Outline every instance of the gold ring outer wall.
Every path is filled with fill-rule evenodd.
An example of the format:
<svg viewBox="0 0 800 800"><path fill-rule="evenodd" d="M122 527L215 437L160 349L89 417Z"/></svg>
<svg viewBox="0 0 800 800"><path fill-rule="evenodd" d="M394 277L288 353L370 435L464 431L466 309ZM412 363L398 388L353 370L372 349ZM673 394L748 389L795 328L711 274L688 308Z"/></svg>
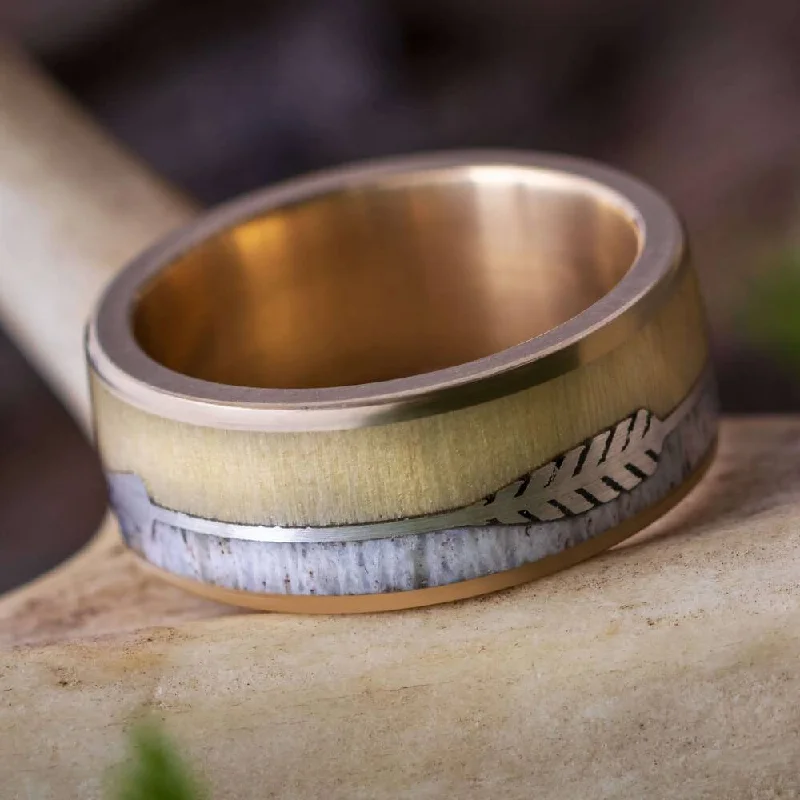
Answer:
<svg viewBox="0 0 800 800"><path fill-rule="evenodd" d="M97 444L107 471L134 473L143 479L155 504L205 518L241 523L297 527L364 523L435 513L471 504L639 409L648 409L663 419L688 394L707 362L708 346L702 305L693 269L684 261L663 304L633 336L608 354L544 383L489 402L403 422L343 430L303 432L234 431L187 424L143 411L121 400L92 370L91 381Z"/></svg>

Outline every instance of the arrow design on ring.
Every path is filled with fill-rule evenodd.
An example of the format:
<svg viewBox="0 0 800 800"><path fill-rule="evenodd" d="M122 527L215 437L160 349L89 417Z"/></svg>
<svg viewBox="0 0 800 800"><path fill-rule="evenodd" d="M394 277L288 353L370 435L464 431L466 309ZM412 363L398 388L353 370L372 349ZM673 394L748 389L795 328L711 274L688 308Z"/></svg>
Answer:
<svg viewBox="0 0 800 800"><path fill-rule="evenodd" d="M204 518L165 508L153 502L142 479L133 473L108 473L108 479L112 504L124 532L151 530L156 522L179 529L216 536L268 542L336 542L369 540L469 527L544 523L585 513L631 491L656 472L666 438L695 407L704 394L712 390L713 382L709 372L701 378L686 398L663 421L646 409L641 409L549 462L521 476L499 490L470 505L438 513L408 518L349 525L310 527L291 527L238 523Z"/></svg>

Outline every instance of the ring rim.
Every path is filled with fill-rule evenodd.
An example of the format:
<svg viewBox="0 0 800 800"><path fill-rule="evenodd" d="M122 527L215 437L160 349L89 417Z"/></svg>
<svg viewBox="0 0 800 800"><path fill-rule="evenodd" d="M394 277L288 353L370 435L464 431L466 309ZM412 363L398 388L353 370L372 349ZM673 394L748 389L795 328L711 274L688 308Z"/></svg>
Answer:
<svg viewBox="0 0 800 800"><path fill-rule="evenodd" d="M685 261L685 239L680 221L669 203L649 186L622 172L590 161L558 155L511 151L462 151L373 161L327 171L251 193L204 214L194 222L170 234L133 260L111 283L86 328L86 352L91 369L109 390L130 404L158 416L197 425L236 430L283 431L335 430L385 424L464 408L519 391L576 369L617 347L639 329L666 298ZM621 280L605 295L577 315L534 338L476 360L434 371L380 382L308 389L276 389L233 386L199 379L170 370L147 355L133 337L131 310L141 286L193 247L226 230L280 208L348 188L383 184L407 175L476 167L492 167L538 171L589 183L592 193L601 194L623 212L639 230L640 252Z"/></svg>

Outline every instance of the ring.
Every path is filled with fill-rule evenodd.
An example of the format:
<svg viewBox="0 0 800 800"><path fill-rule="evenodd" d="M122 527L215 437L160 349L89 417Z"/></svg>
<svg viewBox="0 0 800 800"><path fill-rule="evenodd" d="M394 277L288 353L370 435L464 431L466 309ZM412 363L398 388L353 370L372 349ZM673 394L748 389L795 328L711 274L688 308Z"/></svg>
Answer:
<svg viewBox="0 0 800 800"><path fill-rule="evenodd" d="M500 152L469 152L401 158L331 171L249 195L211 211L146 251L112 281L88 325L86 341L97 445L107 474L111 503L127 546L159 574L197 593L253 608L326 613L382 610L438 603L497 590L562 569L614 545L660 516L686 493L709 465L717 434L717 404L702 301L679 221L666 200L641 182L610 168L568 157Z"/></svg>

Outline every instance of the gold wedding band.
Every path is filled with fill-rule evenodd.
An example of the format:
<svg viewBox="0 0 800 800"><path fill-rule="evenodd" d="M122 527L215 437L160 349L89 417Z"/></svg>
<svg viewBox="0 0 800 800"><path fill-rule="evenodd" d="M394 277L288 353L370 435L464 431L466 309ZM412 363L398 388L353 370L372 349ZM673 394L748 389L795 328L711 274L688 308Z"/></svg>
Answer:
<svg viewBox="0 0 800 800"><path fill-rule="evenodd" d="M570 565L627 537L679 500L706 467L716 438L717 414L702 303L677 216L659 194L629 176L593 163L551 155L477 152L403 158L328 172L255 193L211 211L146 251L113 280L88 326L87 345L97 442L108 476L111 498L126 544L151 566L192 591L256 608L317 612L385 610L441 602L499 589Z"/></svg>

